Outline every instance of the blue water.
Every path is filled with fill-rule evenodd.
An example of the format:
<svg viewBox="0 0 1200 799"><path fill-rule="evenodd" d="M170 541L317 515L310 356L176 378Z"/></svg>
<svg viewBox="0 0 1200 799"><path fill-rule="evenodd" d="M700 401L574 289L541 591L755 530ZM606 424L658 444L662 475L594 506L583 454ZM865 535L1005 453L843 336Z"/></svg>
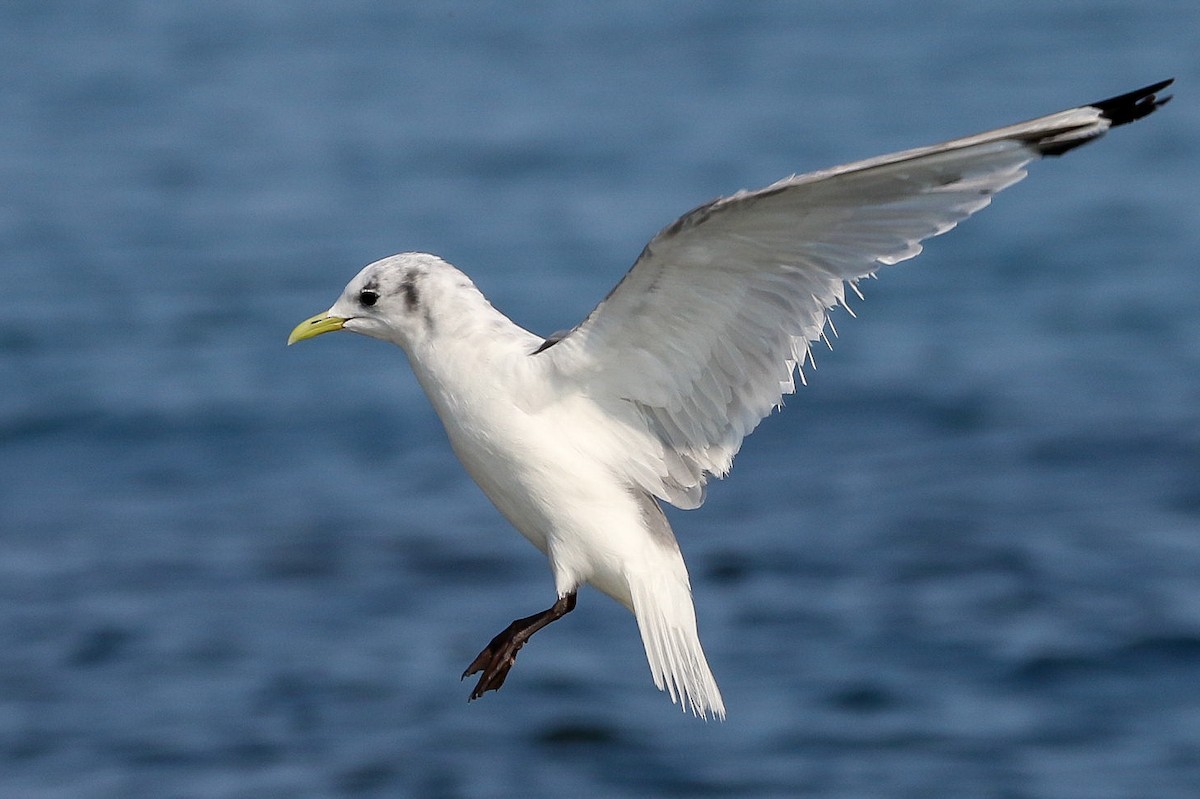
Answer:
<svg viewBox="0 0 1200 799"><path fill-rule="evenodd" d="M1200 778L1200 66L1194 50L1200 7L1191 2L939 3L610 3L586 10L560 5L286 2L17 0L0 6L0 797L714 796L731 797L1195 797ZM809 384L758 430L702 511L671 514L691 568L703 639L730 710L724 725L686 718L653 688L631 616L595 591L527 648L504 690L469 705L458 673L501 626L551 603L554 590L542 557L504 523L456 464L399 351L347 334L284 349L292 325L327 306L363 263L406 248L438 252L470 273L500 309L543 334L575 323L611 287L654 231L700 201L788 174L955 136L1113 94L1173 75L1178 96L1162 113L1051 163L918 258L871 280Z"/></svg>

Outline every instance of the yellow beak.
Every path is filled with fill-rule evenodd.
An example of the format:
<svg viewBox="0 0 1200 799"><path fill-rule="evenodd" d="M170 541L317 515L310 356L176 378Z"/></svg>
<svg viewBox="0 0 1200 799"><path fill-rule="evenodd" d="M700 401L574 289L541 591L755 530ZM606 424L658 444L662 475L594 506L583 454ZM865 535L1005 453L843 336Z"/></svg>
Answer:
<svg viewBox="0 0 1200 799"><path fill-rule="evenodd" d="M302 322L296 326L289 336L287 342L289 346L296 342L312 338L325 333L341 330L347 320L341 317L333 316L326 313L321 313Z"/></svg>

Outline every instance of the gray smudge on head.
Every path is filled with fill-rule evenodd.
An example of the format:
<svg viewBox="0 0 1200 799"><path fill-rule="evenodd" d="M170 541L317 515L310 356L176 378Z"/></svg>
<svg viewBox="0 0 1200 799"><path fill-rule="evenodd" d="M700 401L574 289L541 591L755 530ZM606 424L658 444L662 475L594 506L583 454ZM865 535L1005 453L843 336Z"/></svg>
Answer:
<svg viewBox="0 0 1200 799"><path fill-rule="evenodd" d="M416 285L416 280L418 276L409 271L403 277L400 288L403 293L407 310L411 312L415 310L420 304L420 293Z"/></svg>

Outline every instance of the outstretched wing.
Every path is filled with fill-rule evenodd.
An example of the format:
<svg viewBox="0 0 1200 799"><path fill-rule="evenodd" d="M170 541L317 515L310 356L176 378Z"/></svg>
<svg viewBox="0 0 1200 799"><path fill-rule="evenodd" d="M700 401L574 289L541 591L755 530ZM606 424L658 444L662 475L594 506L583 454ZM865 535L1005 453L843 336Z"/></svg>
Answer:
<svg viewBox="0 0 1200 799"><path fill-rule="evenodd" d="M1154 111L1168 99L1155 96L1170 80L1116 97L981 134L788 178L756 191L742 191L697 207L655 236L620 283L581 324L561 338L548 339L535 354L558 379L573 384L598 401L631 403L644 426L637 446L653 451L629 453L640 466L629 477L655 496L684 508L699 506L708 475L724 476L743 440L795 385L793 377L808 357L810 344L823 337L829 309L844 302L846 287L884 266L912 258L921 251L921 240L943 233L990 202L992 195L1024 178L1026 164L1042 156L1061 154Z"/></svg>

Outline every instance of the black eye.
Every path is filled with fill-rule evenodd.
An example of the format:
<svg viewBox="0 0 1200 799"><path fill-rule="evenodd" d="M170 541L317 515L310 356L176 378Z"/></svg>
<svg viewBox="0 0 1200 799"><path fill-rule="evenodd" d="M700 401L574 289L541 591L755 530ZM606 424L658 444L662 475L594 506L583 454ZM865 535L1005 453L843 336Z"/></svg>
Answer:
<svg viewBox="0 0 1200 799"><path fill-rule="evenodd" d="M379 296L375 291L369 290L362 290L359 295L359 300L361 304L368 307L375 305L379 297Z"/></svg>

